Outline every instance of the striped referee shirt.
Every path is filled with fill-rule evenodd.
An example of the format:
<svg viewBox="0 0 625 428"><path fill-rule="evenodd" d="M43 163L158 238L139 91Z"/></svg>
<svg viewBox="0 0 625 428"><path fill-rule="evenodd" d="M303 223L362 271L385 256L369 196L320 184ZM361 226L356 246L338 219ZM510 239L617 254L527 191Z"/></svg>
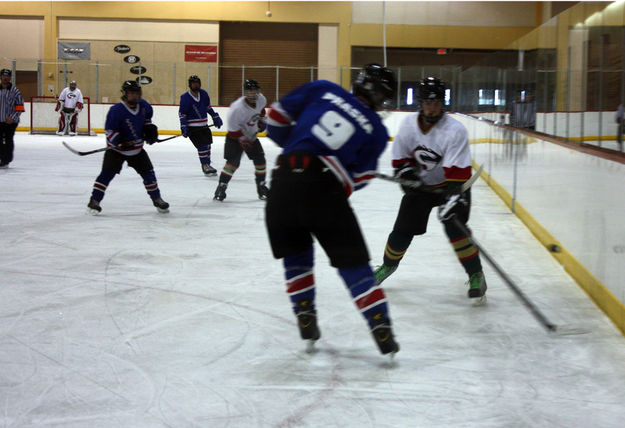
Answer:
<svg viewBox="0 0 625 428"><path fill-rule="evenodd" d="M10 84L8 88L5 88L0 85L0 122L6 122L7 118L11 117L15 123L18 123L21 113L24 112L24 104L22 96L18 88Z"/></svg>

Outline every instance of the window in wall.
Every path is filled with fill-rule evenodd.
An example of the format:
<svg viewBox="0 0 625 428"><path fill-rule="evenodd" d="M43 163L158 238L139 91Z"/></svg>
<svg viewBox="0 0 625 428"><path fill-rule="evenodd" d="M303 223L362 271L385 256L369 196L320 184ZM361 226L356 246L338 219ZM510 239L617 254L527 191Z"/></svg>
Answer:
<svg viewBox="0 0 625 428"><path fill-rule="evenodd" d="M495 89L494 96L494 105L497 106L504 106L506 105L505 94L503 90Z"/></svg>
<svg viewBox="0 0 625 428"><path fill-rule="evenodd" d="M494 90L483 89L479 89L478 92L478 105L493 105L494 103Z"/></svg>
<svg viewBox="0 0 625 428"><path fill-rule="evenodd" d="M407 89L406 98L406 104L408 105L412 105L413 103L413 88L409 88Z"/></svg>

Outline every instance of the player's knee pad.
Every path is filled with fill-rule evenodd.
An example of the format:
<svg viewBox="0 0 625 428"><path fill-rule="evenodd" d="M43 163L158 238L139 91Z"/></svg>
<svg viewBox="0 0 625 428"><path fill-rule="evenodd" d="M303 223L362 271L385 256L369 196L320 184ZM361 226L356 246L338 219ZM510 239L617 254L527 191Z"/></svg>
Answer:
<svg viewBox="0 0 625 428"><path fill-rule="evenodd" d="M105 185L108 185L112 180L116 174L116 172L108 169L103 169L100 174L97 178L96 181Z"/></svg>
<svg viewBox="0 0 625 428"><path fill-rule="evenodd" d="M238 163L232 163L228 161L223 168L225 172L231 175L238 169L239 165Z"/></svg>
<svg viewBox="0 0 625 428"><path fill-rule="evenodd" d="M155 183L156 181L156 177L154 171L155 170L149 170L151 171L144 172L140 174L143 179L144 184L149 185L147 184Z"/></svg>
<svg viewBox="0 0 625 428"><path fill-rule="evenodd" d="M314 253L312 245L309 249L293 256L288 256L283 258L283 263L285 270L285 274L287 281L295 277L300 275L305 272L311 271L313 267L313 263Z"/></svg>
<svg viewBox="0 0 625 428"><path fill-rule="evenodd" d="M465 237L465 234L463 230L456 226L454 222L445 222L443 223L445 231L445 232L451 242L457 239ZM464 219L460 219L463 224L466 222L462 220ZM466 228L466 223L465 226Z"/></svg>

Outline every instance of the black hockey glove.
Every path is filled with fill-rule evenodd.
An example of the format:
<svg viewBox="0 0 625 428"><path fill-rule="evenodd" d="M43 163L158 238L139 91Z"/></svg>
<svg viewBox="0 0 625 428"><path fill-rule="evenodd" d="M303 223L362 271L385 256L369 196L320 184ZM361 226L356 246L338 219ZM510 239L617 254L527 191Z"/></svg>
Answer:
<svg viewBox="0 0 625 428"><path fill-rule="evenodd" d="M218 113L215 112L214 115L212 113L211 115L213 122L216 128L220 129L222 125L223 127L223 122Z"/></svg>
<svg viewBox="0 0 625 428"><path fill-rule="evenodd" d="M156 143L158 138L158 129L156 125L150 123L143 125L143 137L147 144L151 145L152 144Z"/></svg>
<svg viewBox="0 0 625 428"><path fill-rule="evenodd" d="M446 202L438 207L438 217L440 221L444 223L449 222L455 217L456 217L462 221L468 217L468 210L469 206L464 194L455 193L448 196Z"/></svg>
<svg viewBox="0 0 625 428"><path fill-rule="evenodd" d="M423 185L420 176L420 169L417 167L406 163L399 166L395 169L395 178L412 182L413 183L405 183L401 184L402 190L406 193L413 192L417 189Z"/></svg>
<svg viewBox="0 0 625 428"><path fill-rule="evenodd" d="M188 136L188 129L187 125L182 125L181 128L181 133L184 138L187 138Z"/></svg>
<svg viewBox="0 0 625 428"><path fill-rule="evenodd" d="M265 131L267 127L267 123L265 118L261 117L258 121L257 124L258 128L258 132L263 132Z"/></svg>

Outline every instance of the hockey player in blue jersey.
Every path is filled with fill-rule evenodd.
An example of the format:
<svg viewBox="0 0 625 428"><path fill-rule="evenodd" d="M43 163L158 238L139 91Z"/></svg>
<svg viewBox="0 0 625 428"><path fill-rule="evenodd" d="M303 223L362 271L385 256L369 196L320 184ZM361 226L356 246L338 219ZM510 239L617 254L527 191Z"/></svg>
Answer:
<svg viewBox="0 0 625 428"><path fill-rule="evenodd" d="M186 138L189 137L197 150L203 173L207 176L215 176L217 172L211 165L211 154L212 134L208 124L207 113L209 113L216 128L219 128L224 124L218 113L211 107L209 95L205 90L201 89L201 81L198 76L193 75L188 78L189 90L180 96L179 116L182 135Z"/></svg>
<svg viewBox="0 0 625 428"><path fill-rule="evenodd" d="M111 148L105 151L101 172L95 181L88 207L89 211L95 215L102 211L100 203L109 184L121 170L125 161L142 177L145 188L154 205L160 213L167 213L169 206L161 197L153 167L147 152L143 148L144 140L149 144L155 143L158 138L157 126L151 123L153 112L151 105L141 98L142 94L141 86L135 81L127 80L122 85L122 102L116 104L110 108L106 118L105 128L107 145Z"/></svg>
<svg viewBox="0 0 625 428"><path fill-rule="evenodd" d="M330 81L315 81L300 87L273 104L268 115L268 136L284 149L273 172L266 208L266 224L274 257L283 259L288 293L297 319L301 338L312 343L320 338L315 300L313 236L317 239L348 288L356 305L368 323L375 341L382 353L392 355L399 350L393 334L384 291L375 282L369 262L369 254L356 218L348 201L350 194L366 185L377 169L377 160L386 147L389 136L376 111L383 108L384 103L392 99L396 84L392 71L376 64L370 64L363 68L353 85L353 95Z"/></svg>

